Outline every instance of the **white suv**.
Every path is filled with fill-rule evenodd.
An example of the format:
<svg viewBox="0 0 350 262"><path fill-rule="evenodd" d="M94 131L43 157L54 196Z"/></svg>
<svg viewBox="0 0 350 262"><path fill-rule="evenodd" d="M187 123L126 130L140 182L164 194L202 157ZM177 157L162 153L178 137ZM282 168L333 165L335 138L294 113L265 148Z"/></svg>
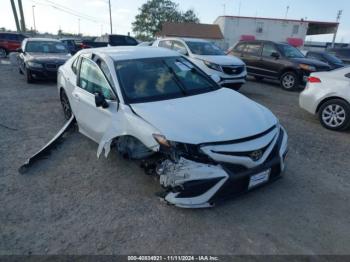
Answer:
<svg viewBox="0 0 350 262"><path fill-rule="evenodd" d="M157 40L153 44L153 46L167 48L176 51L185 56L206 73L210 76L216 75L220 77L219 84L222 86L238 90L245 82L247 74L245 63L237 57L228 56L218 47L211 42L199 39L183 38L166 38Z"/></svg>

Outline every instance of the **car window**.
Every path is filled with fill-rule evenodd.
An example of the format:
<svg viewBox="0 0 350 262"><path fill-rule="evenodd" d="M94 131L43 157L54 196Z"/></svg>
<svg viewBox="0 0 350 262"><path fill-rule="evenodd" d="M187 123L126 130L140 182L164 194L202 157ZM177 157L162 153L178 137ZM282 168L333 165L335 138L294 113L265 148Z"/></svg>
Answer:
<svg viewBox="0 0 350 262"><path fill-rule="evenodd" d="M260 43L247 43L245 47L245 53L246 53L254 55L259 55L260 53L261 46Z"/></svg>
<svg viewBox="0 0 350 262"><path fill-rule="evenodd" d="M296 48L290 45L286 44L282 44L278 45L280 51L285 57L290 58L305 58L305 56Z"/></svg>
<svg viewBox="0 0 350 262"><path fill-rule="evenodd" d="M110 100L114 99L113 93L109 87L108 81L105 78L103 74L97 65L89 59L83 58L82 63L81 61L79 80L79 87L80 87L88 92L92 94L98 93L103 94L106 99L110 99Z"/></svg>
<svg viewBox="0 0 350 262"><path fill-rule="evenodd" d="M68 53L68 51L65 45L64 44L60 42L56 42L52 41L53 42L47 41L28 41L26 45L25 50L26 52L41 53Z"/></svg>
<svg viewBox="0 0 350 262"><path fill-rule="evenodd" d="M187 44L192 53L198 55L214 55L218 56L225 55L225 53L217 46L216 45L209 42L203 42L197 41L199 42L193 41L186 41Z"/></svg>
<svg viewBox="0 0 350 262"><path fill-rule="evenodd" d="M164 41L160 41L158 46L161 47L171 49L172 45L172 42L169 40L162 40Z"/></svg>
<svg viewBox="0 0 350 262"><path fill-rule="evenodd" d="M263 47L262 56L267 57L271 57L273 53L278 53L277 49L275 48L274 44L269 43L265 43Z"/></svg>
<svg viewBox="0 0 350 262"><path fill-rule="evenodd" d="M108 81L110 85L114 87L114 84L113 79L107 64L106 63L106 62L100 59L97 62L98 65L104 74Z"/></svg>
<svg viewBox="0 0 350 262"><path fill-rule="evenodd" d="M234 51L239 52L243 52L243 51L245 48L245 43L240 43L236 45L234 49Z"/></svg>
<svg viewBox="0 0 350 262"><path fill-rule="evenodd" d="M77 74L78 66L78 61L80 57L78 56L73 62L71 67L73 72L75 73L73 74Z"/></svg>
<svg viewBox="0 0 350 262"><path fill-rule="evenodd" d="M187 60L181 57L167 57L165 58L157 58L139 59L115 62L115 68L125 100L130 103L156 101L180 97L197 93L210 92L218 87L203 73L197 70L193 64Z"/></svg>
<svg viewBox="0 0 350 262"><path fill-rule="evenodd" d="M182 51L187 53L187 49L186 49L185 45L178 41L173 41L173 44L172 49L179 52L182 50Z"/></svg>

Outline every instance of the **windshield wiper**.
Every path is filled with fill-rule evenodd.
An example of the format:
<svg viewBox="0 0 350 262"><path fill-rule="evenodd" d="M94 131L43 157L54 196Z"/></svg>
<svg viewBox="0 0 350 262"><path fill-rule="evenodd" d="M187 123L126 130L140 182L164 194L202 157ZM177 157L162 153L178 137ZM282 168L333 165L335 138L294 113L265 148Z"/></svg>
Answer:
<svg viewBox="0 0 350 262"><path fill-rule="evenodd" d="M181 81L175 72L172 67L170 67L164 60L162 61L174 78L175 81L185 96L186 95L188 94L188 93L186 89L184 84Z"/></svg>

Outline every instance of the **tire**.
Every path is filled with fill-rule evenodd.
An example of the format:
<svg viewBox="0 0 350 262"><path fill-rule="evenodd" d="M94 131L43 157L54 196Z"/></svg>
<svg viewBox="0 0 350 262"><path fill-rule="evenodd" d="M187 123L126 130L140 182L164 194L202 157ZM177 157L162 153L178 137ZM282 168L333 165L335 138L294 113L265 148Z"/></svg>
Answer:
<svg viewBox="0 0 350 262"><path fill-rule="evenodd" d="M0 48L0 58L5 58L7 56L7 52L6 49L2 48Z"/></svg>
<svg viewBox="0 0 350 262"><path fill-rule="evenodd" d="M287 71L289 72L285 72L280 78L280 84L283 89L288 91L292 91L296 89L299 85L299 80L297 74L291 71Z"/></svg>
<svg viewBox="0 0 350 262"><path fill-rule="evenodd" d="M258 81L263 81L264 79L264 77L258 76L254 76L255 80Z"/></svg>
<svg viewBox="0 0 350 262"><path fill-rule="evenodd" d="M343 131L350 128L350 104L343 100L339 99L333 99L328 101L327 101L321 105L321 106L318 113L320 122L321 122L322 126L330 130L337 131Z"/></svg>
<svg viewBox="0 0 350 262"><path fill-rule="evenodd" d="M65 119L68 120L71 118L72 114L72 112L68 97L67 96L65 91L63 90L61 90L60 95L60 99L64 115Z"/></svg>
<svg viewBox="0 0 350 262"><path fill-rule="evenodd" d="M26 80L28 84L31 84L35 82L33 77L30 71L31 70L25 69L26 70L25 72Z"/></svg>

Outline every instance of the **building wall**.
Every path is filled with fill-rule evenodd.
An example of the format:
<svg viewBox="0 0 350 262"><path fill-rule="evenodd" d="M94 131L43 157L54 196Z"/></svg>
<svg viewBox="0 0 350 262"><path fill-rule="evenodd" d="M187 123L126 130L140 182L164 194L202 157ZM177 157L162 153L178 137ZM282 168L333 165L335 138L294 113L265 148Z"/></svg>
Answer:
<svg viewBox="0 0 350 262"><path fill-rule="evenodd" d="M219 17L213 24L218 24L224 36L225 48L228 48L232 46L240 40L242 35L254 35L256 39L263 40L269 40L282 42L286 42L288 38L302 38L305 42L305 39L308 27L308 23L301 21L275 20L271 20L255 18L247 18L225 17Z"/></svg>

